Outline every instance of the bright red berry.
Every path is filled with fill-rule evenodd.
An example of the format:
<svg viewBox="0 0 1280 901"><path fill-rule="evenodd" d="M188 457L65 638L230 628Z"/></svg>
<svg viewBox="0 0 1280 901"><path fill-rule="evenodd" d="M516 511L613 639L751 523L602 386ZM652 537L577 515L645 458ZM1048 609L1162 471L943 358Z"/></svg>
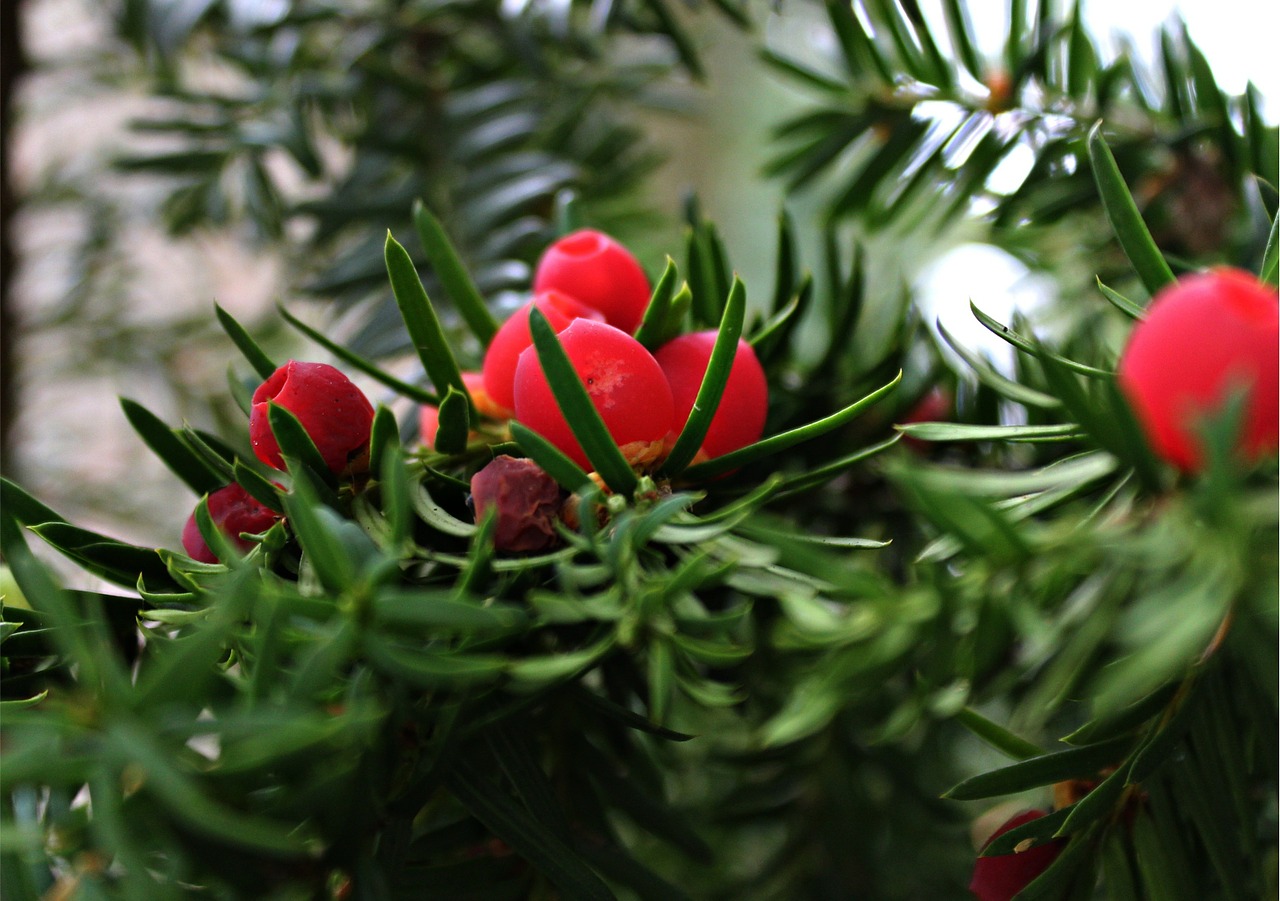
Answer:
<svg viewBox="0 0 1280 901"><path fill-rule="evenodd" d="M555 546L560 540L555 528L562 504L561 490L556 482L531 460L500 455L476 473L470 481L476 521L480 522L491 508L497 510L493 544L499 550L517 552L541 551Z"/></svg>
<svg viewBox="0 0 1280 901"><path fill-rule="evenodd" d="M1048 868L1062 851L1063 843L1060 839L1041 843L1011 854L977 858L969 890L980 901L1008 901ZM998 828L987 843L1014 828L1044 816L1045 812L1038 810L1029 810L1012 817Z"/></svg>
<svg viewBox="0 0 1280 901"><path fill-rule="evenodd" d="M533 287L535 292L557 289L600 311L607 322L629 334L634 333L640 324L649 301L651 289L648 279L639 263L629 251L611 237L598 231L585 229L570 234L553 243L544 253L536 267Z"/></svg>
<svg viewBox="0 0 1280 901"><path fill-rule="evenodd" d="M605 317L601 312L558 290L548 289L537 293L531 301L520 308L500 327L487 348L483 364L483 384L490 398L497 404L508 409L514 408L514 384L515 370L520 354L533 343L529 323L530 309L536 305L556 333L562 332L574 319L581 318L603 321Z"/></svg>
<svg viewBox="0 0 1280 901"><path fill-rule="evenodd" d="M753 349L745 341L739 340L723 394L702 444L700 458L714 458L753 443L762 436L768 408L768 388L763 369ZM675 429L682 428L690 413L708 366L717 335L715 329L678 336L657 350L655 356L671 386L675 408Z"/></svg>
<svg viewBox="0 0 1280 901"><path fill-rule="evenodd" d="M1221 268L1185 277L1156 294L1144 319L1134 327L1118 366L1118 384L1136 413L1151 446L1161 457L1186 472L1199 471L1205 460L1197 430L1203 421L1218 412L1233 390L1248 390L1239 444L1242 459L1252 462L1276 450L1280 428L1280 305L1275 288L1265 286L1250 274L1236 269Z"/></svg>
<svg viewBox="0 0 1280 901"><path fill-rule="evenodd" d="M559 336L563 348L615 442L634 465L647 465L661 457L674 420L672 392L659 364L638 341L615 327L587 319L574 320ZM515 375L515 419L546 439L583 467L591 468L588 460L560 410L533 346L522 352Z"/></svg>
<svg viewBox="0 0 1280 901"><path fill-rule="evenodd" d="M327 364L290 361L274 372L253 394L250 421L250 436L253 447L260 460L277 469L285 468L268 416L269 403L274 403L287 409L295 415L312 439L328 467L339 474L359 466L360 459L367 449L374 411L367 398L342 372Z"/></svg>
<svg viewBox="0 0 1280 901"><path fill-rule="evenodd" d="M213 523L243 551L247 551L253 547L252 543L239 537L241 533L254 534L266 531L280 518L279 514L257 501L237 482L208 494L207 508ZM182 535L183 547L191 558L203 563L215 563L219 562L200 532L193 512L185 524Z"/></svg>

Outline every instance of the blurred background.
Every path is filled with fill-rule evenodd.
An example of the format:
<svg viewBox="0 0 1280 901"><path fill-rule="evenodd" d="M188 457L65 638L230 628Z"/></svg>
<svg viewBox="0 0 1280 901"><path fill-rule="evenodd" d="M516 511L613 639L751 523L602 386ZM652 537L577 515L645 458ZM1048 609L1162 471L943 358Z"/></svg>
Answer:
<svg viewBox="0 0 1280 901"><path fill-rule="evenodd" d="M219 40L236 39L237 16L250 21L251 36L290 6L281 2L96 3L85 0L8 0L4 5L5 238L3 471L76 523L140 544L174 546L195 498L143 446L120 412L119 395L139 400L169 422L234 434L239 413L227 398L228 367L238 356L212 316L215 301L247 326L279 358L295 354L326 359L281 326L276 302L341 339L394 350L359 297L360 279L334 276L345 254L381 265L375 249L389 225L407 245L406 205L379 218L377 203L361 211L365 238L338 232L333 208L375 193L363 186L351 131L316 129L308 146L286 154L270 135L242 181L220 193L175 195L174 183L201 185L203 159L181 157L191 128L216 126L190 117L182 91L238 93L272 90L266 56L239 67ZM590 83L609 115L590 153L638 154L627 191L586 190L588 219L614 229L634 247L652 274L682 243L682 212L692 191L704 216L715 222L755 302L769 289L778 214L785 200L810 251L818 242L819 194L792 191L765 171L777 152L771 130L811 98L759 60L761 45L831 71L836 45L819 5L791 1L750 6L751 29L723 17L675 6L683 32L696 49L704 77L672 66L671 49L631 32L607 45L612 67ZM981 297L990 313L1033 307L1055 291L1054 282L1007 252L982 243L981 232L965 220L906 246L889 231L865 237L875 282L909 282L927 321L938 315L964 340L983 344L967 310L967 299ZM1254 83L1264 104L1279 91L1273 48L1280 12L1251 0L1135 0L1084 6L1091 32L1113 52L1124 47L1153 64L1158 57L1157 27L1180 15L1207 56L1223 90L1238 94ZM145 7L162 11L173 42L169 58L136 37L134 17ZM979 37L997 48L1007 27L1002 4L982 2L968 8ZM509 304L528 272L509 265L489 273L489 295ZM520 219L506 233L513 258L530 257L540 232ZM331 37L334 69L364 32ZM425 43L417 48L427 75L446 52ZM1088 278L1091 259L1059 260ZM196 28L213 9L220 36ZM424 140L448 121L417 123ZM252 122L240 121L239 138L252 145ZM241 176L223 159L218 180ZM464 42L467 33L442 31L442 40ZM1008 178L1025 176L1010 157ZM507 112L495 112L489 124L507 122Z"/></svg>

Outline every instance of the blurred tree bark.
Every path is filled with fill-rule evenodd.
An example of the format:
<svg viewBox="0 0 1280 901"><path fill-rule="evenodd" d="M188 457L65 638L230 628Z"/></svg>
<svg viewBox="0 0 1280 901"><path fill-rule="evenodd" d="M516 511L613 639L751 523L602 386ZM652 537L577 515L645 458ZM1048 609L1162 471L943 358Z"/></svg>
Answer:
<svg viewBox="0 0 1280 901"><path fill-rule="evenodd" d="M11 428L16 412L15 364L14 355L15 338L14 333L15 319L10 300L10 289L14 259L11 228L16 200L10 178L9 141L12 123L12 101L16 84L27 68L27 61L22 49L19 11L23 5L22 0L0 4L0 469L11 459Z"/></svg>

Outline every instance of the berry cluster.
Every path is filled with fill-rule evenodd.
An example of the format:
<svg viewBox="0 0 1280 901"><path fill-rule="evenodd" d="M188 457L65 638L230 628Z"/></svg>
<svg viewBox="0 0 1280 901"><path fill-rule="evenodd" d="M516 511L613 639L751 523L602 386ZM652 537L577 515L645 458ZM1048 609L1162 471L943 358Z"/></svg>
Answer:
<svg viewBox="0 0 1280 901"><path fill-rule="evenodd" d="M711 330L679 335L651 352L634 337L650 300L650 282L634 256L613 238L594 230L580 230L550 245L536 268L533 297L500 326L486 350L481 371L463 372L463 382L479 413L496 421L514 420L537 433L579 465L590 470L590 462L560 408L533 344L529 314L536 308L552 328L609 433L629 463L640 469L654 469L666 458L691 413L711 358L718 332ZM286 468L269 415L273 405L292 412L311 439L325 465L338 477L353 477L366 469L373 410L366 396L339 371L326 364L290 361L271 375L254 393L249 436L258 459L276 469ZM491 508L497 510L496 546L507 551L539 550L555 542L554 482L530 462L500 457L474 475L471 489L478 518ZM725 388L695 461L718 457L757 441L763 432L767 410L767 385L763 369L749 343L739 340ZM239 536L262 533L281 517L235 484L211 493L207 508L214 525L243 550L252 546ZM184 547L194 559L216 562L192 515L183 534ZM421 441L432 448L438 428L439 408L427 405L421 409Z"/></svg>
<svg viewBox="0 0 1280 901"><path fill-rule="evenodd" d="M558 240L545 251L535 271L533 296L501 325L485 352L481 373L464 373L464 381L479 411L495 419L514 419L546 439L579 465L590 469L589 460L562 414L533 345L529 317L536 307L555 333L615 443L634 466L644 468L661 463L688 418L709 363L716 331L697 332L676 337L652 353L634 337L650 299L650 282L635 257L612 237L586 228ZM750 345L740 340L725 390L697 459L710 459L755 442L762 435L767 409L767 386L763 370ZM423 407L422 434L424 444L431 446L439 413L434 407Z"/></svg>
<svg viewBox="0 0 1280 901"><path fill-rule="evenodd" d="M665 460L692 412L718 337L714 329L678 335L652 352L635 338L650 299L650 282L631 252L598 230L580 230L552 243L536 266L533 297L500 326L486 350L481 371L463 373L463 382L479 413L494 421L519 421L586 470L591 466L551 387L531 336L530 315L536 308L553 331L608 432L628 462L637 469L656 469ZM1219 269L1186 277L1157 296L1132 335L1119 363L1118 380L1157 454L1183 471L1196 472L1205 464L1199 429L1235 390L1244 392L1243 420L1236 453L1253 463L1277 448L1277 350L1280 314L1275 291L1242 271ZM272 405L290 411L314 443L320 459L336 476L352 478L366 470L373 407L343 373L326 364L290 361L267 378L253 394L249 432L255 453L268 467L286 468L269 415ZM555 483L531 462L499 458L474 475L471 488L477 516L497 510L496 545L504 551L537 551L555 543ZM721 456L757 441L763 432L768 403L765 374L750 344L739 340L724 391L694 462ZM261 534L281 517L234 483L209 494L207 510L212 523L243 551L253 546L241 536ZM217 562L192 513L183 532L183 546L194 560ZM425 447L434 445L439 409L423 406L420 433Z"/></svg>
<svg viewBox="0 0 1280 901"><path fill-rule="evenodd" d="M590 462L561 410L533 343L529 316L536 307L552 329L613 440L634 468L654 468L664 460L690 415L709 364L717 333L711 330L680 335L651 352L634 337L650 299L650 282L634 256L613 238L594 230L579 230L550 245L536 267L533 296L501 325L486 350L481 371L464 373L464 382L479 412L499 420L512 419L533 430L583 468L590 469ZM717 457L757 441L763 432L767 410L767 385L763 369L750 345L740 339L724 391L695 461ZM545 542L532 541L528 535L517 542L506 541L528 517L523 504L506 505L489 487L497 478L485 469L471 482L478 516L491 505L498 511L497 544L503 550L535 550L556 540L554 534L545 531ZM422 441L430 448L437 428L438 409L429 406L422 409ZM514 473L507 461L489 464L503 469L501 484L535 477L526 472Z"/></svg>
<svg viewBox="0 0 1280 901"><path fill-rule="evenodd" d="M561 411L534 346L529 324L530 311L536 307L546 318L614 442L633 466L647 469L662 463L690 414L710 360L717 332L705 331L678 336L652 353L634 337L650 300L650 283L633 255L615 240L599 231L581 230L562 238L547 249L536 267L533 298L503 324L488 347L483 366L483 386L490 401L510 408L510 417L536 432L580 466L589 469L591 463ZM727 385L698 454L701 459L716 457L752 443L762 435L767 409L767 386L763 370L750 345L739 340ZM508 528L507 518L524 519L523 508L496 503L499 537ZM480 496L477 486L491 480L485 469L473 481L473 495ZM527 549L527 544L503 546L506 550ZM489 466L510 466L497 460Z"/></svg>

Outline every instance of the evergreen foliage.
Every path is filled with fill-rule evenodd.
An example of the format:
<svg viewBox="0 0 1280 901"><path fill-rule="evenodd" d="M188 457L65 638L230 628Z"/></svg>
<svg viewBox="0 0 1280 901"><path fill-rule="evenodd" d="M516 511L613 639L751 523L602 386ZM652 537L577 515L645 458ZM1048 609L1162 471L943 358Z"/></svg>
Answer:
<svg viewBox="0 0 1280 901"><path fill-rule="evenodd" d="M824 174L832 176L826 213L833 218L857 217L869 227L936 228L979 208L1000 242L1026 243L1011 233L1031 228L1033 233L1096 208L1097 195L1081 150L1088 132L1101 119L1126 182L1141 186L1144 211L1163 251L1191 263L1208 258L1229 259L1261 252L1256 227L1262 209L1273 218L1276 208L1275 173L1280 167L1275 129L1263 121L1255 88L1235 98L1221 91L1203 54L1183 27L1162 31L1160 66L1154 73L1137 62L1131 48L1108 60L1083 26L1079 1L1064 16L1053 3L1010 3L1008 35L999 59L981 56L964 3L945 1L942 22L934 25L915 2L868 1L825 5L840 51L838 76L766 49L762 59L821 99L811 108L774 129L784 147L769 168L798 190ZM1026 173L1013 188L992 182L992 175L1005 162ZM1256 205L1254 229L1236 226L1247 199Z"/></svg>
<svg viewBox="0 0 1280 901"><path fill-rule="evenodd" d="M635 201L642 180L660 160L660 153L624 111L678 105L679 78L700 78L703 71L696 49L668 0L598 0L566 3L414 2L263 4L126 0L119 9L118 28L142 59L158 94L171 102L173 113L135 121L136 131L170 136L173 149L126 155L117 162L124 170L163 174L175 180L161 211L168 228L180 233L199 226L248 221L263 238L281 240L289 223L306 224L308 239L292 249L299 281L312 293L347 304L371 298L390 300L377 254L383 230L408 231L412 204L421 198L447 226L478 287L490 296L528 284L528 264L552 236L556 195L570 190L603 228L652 218L653 210ZM365 315L354 346L382 355L407 349L394 306L386 304ZM732 21L745 24L745 13L731 0L714 4ZM438 296L435 272L427 272L428 287ZM204 67L223 74L214 88Z"/></svg>
<svg viewBox="0 0 1280 901"><path fill-rule="evenodd" d="M126 4L123 22L170 69L197 21L251 75L288 47L296 82L262 82L257 99L174 94L187 110L170 125L191 139L196 107L227 115L199 138L214 146L134 166L194 169L168 209L206 222L237 158L269 199L263 147L292 145L305 169L307 121L361 111L351 178L304 210L318 219L317 246L349 243L320 281L325 294L371 294L374 275L391 291L346 345L283 312L306 337L399 397L375 413L365 476L335 477L294 415L274 406L271 423L288 472L263 467L245 439L172 426L130 399L122 401L128 421L197 497L232 481L283 517L241 555L196 502L199 530L224 564L202 564L175 550L134 547L74 526L13 482L3 482L0 531L9 580L3 607L3 884L12 897L161 898L962 898L976 857L967 824L1002 797L1054 810L996 838L987 855L1058 837L1065 850L1018 898L1260 899L1276 893L1279 521L1275 458L1247 470L1231 454L1242 410L1231 402L1204 428L1210 461L1199 475L1180 475L1152 454L1116 383L1111 333L1144 316L1147 296L1182 270L1227 260L1275 282L1275 130L1258 119L1256 97L1225 98L1187 36L1166 36L1162 95L1127 58L1103 63L1074 10L1063 22L1014 0L999 81L979 56L955 1L938 33L912 2L827 4L847 80L765 53L766 60L821 92L826 106L788 124L775 172L830 195L826 245L814 280L788 215L780 215L774 284L743 286L715 226L690 204L686 246L670 256L638 334L650 348L681 330L720 329L696 409L665 468L636 471L620 456L542 316L531 315L534 350L595 474L526 428L484 415L461 379L494 332L493 293L529 278L499 265L607 212L642 169L626 155L603 166L554 126L605 86L628 88L630 73L588 53L600 36L582 23L665 34L693 73L696 60L663 2L528 9L513 18L490 4L370 4L357 24L327 5L246 23L237 4ZM1051 342L1036 322L973 315L1017 353L1012 373L956 343L967 369L951 373L904 293L870 292L862 250L843 240L849 220L912 232L980 214L996 240L1028 249L1051 228L1066 229L1099 257L1096 307ZM469 477L498 453L532 458L576 501L556 549L522 556L494 550L495 521L468 510ZM707 462L692 455L715 411L739 333L755 348L770 379L770 417L761 441ZM364 41L337 85L315 76L325 30L417 34L426 55L381 68ZM1131 194L1174 160L1175 172L1206 164L1231 202L1222 223L1177 220L1178 177L1150 197ZM241 403L277 366L245 327L221 309ZM438 154L397 144L382 111L426 98L414 121L451 122ZM64 589L29 547L37 538L126 594ZM1037 155L1021 188L992 197L986 179L1016 143ZM515 45L536 61L567 83L539 99L536 79L494 66ZM435 447L417 444L409 403L441 405ZM953 397L938 421L911 422L910 409L935 386ZM847 351L870 312L891 322L856 360ZM383 357L399 347L417 352L422 378L397 377ZM941 98L965 114L951 126L917 115L924 100ZM485 145L475 133L513 116L512 140ZM294 124L255 145L246 118ZM1080 219L1112 223L1108 248ZM549 202L572 186L583 202Z"/></svg>

